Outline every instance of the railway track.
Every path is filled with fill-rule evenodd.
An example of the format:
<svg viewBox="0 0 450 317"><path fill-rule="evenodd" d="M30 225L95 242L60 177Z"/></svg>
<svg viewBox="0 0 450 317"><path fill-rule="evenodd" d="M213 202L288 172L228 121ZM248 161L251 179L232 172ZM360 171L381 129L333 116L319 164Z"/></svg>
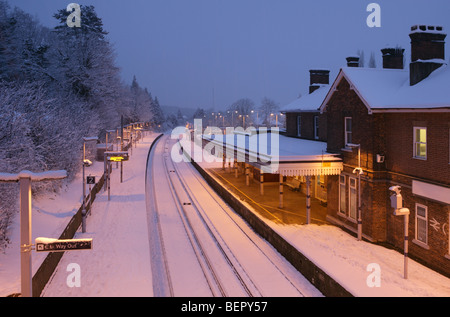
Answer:
<svg viewBox="0 0 450 317"><path fill-rule="evenodd" d="M202 296L227 297L300 296L305 296L297 280L291 278L292 272L286 275L280 265L279 255L258 236L225 204L188 163L174 163L170 155L175 142L166 135L159 139L149 155L148 168L150 172L147 178L147 210L149 217L149 225L153 282L155 296L191 296L195 294ZM283 285L282 291L278 285Z"/></svg>

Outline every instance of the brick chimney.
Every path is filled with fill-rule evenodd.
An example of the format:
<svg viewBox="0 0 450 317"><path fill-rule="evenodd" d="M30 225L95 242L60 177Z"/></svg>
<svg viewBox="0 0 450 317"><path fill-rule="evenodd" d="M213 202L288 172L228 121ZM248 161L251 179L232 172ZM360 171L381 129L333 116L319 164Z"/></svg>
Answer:
<svg viewBox="0 0 450 317"><path fill-rule="evenodd" d="M321 85L328 85L329 83L329 75L330 71L328 70L319 70L315 69L317 70L310 70L310 83L309 92L310 94L321 87Z"/></svg>
<svg viewBox="0 0 450 317"><path fill-rule="evenodd" d="M353 56L351 56L346 58L347 62L347 66L350 67L359 67L359 57Z"/></svg>
<svg viewBox="0 0 450 317"><path fill-rule="evenodd" d="M386 69L404 69L404 51L406 50L398 47L396 48L386 48L381 50L383 59L383 68Z"/></svg>
<svg viewBox="0 0 450 317"><path fill-rule="evenodd" d="M411 53L410 76L410 85L413 86L429 76L432 72L442 66L445 62L445 41L446 35L443 31L443 27L439 26L419 25L411 26L411 31L410 35L411 41Z"/></svg>

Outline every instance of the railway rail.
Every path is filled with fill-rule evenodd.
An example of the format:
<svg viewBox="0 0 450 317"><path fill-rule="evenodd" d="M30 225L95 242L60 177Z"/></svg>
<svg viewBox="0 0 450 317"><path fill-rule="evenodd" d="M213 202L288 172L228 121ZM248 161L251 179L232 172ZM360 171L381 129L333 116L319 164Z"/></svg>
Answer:
<svg viewBox="0 0 450 317"><path fill-rule="evenodd" d="M265 241L258 236L206 183L200 175L186 162L174 163L171 157L171 150L178 144L167 135L156 141L149 154L147 182L147 210L149 222L149 233L152 262L152 273L155 296L193 296L238 297L291 296L305 296L298 273L291 269L286 270L284 259Z"/></svg>

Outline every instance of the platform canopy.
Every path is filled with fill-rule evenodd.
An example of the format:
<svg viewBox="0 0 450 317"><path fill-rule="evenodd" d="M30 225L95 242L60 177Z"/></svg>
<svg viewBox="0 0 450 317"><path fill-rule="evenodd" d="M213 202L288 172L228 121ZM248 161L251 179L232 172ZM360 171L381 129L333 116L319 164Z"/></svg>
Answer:
<svg viewBox="0 0 450 317"><path fill-rule="evenodd" d="M287 137L283 135L279 134L277 130L268 131L259 129L259 131L247 129L247 131L235 131L226 135L216 134L202 134L203 140L207 141L211 146L216 148L216 155L221 155L225 152L227 160L235 160L250 164L260 169L265 173L280 174L284 176L305 176L328 175L339 175L343 169L342 159L336 154L326 153L326 142Z"/></svg>

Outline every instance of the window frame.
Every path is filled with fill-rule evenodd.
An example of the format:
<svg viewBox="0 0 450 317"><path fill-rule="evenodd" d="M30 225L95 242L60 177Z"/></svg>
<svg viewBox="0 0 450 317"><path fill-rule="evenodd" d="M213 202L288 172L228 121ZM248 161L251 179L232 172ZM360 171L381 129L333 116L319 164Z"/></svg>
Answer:
<svg viewBox="0 0 450 317"><path fill-rule="evenodd" d="M319 117L320 116L316 115L313 120L314 120L314 139L318 140L319 138Z"/></svg>
<svg viewBox="0 0 450 317"><path fill-rule="evenodd" d="M428 246L428 207L424 205L417 203L415 205L415 236L414 240L423 245ZM424 221L425 225L425 242L419 239L418 236L418 220ZM418 215L418 208L421 208L425 210L425 217L421 216Z"/></svg>
<svg viewBox="0 0 450 317"><path fill-rule="evenodd" d="M352 143L353 135L353 121L352 117L344 117L344 137L345 147L348 147L348 144ZM347 122L349 119L351 123L350 126L351 128L349 132L347 128L348 123ZM349 133L351 137L349 138L351 139L349 143L348 136L348 135Z"/></svg>
<svg viewBox="0 0 450 317"><path fill-rule="evenodd" d="M414 126L413 129L413 158L423 160L427 160L428 148L428 141L427 143L428 136L427 127L419 126ZM417 145L419 144L424 144L425 146L425 157L417 155ZM417 141L416 135L417 137L417 131L419 131L420 130L425 130L425 142L423 142Z"/></svg>

